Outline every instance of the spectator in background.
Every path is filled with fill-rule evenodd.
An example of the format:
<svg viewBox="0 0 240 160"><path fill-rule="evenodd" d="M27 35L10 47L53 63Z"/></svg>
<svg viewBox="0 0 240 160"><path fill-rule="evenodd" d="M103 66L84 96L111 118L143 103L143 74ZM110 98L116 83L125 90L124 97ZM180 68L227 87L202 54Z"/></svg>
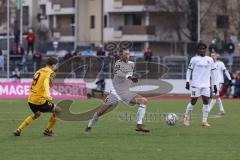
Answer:
<svg viewBox="0 0 240 160"><path fill-rule="evenodd" d="M10 60L12 69L15 68L16 68L16 66L21 64L23 56L25 52L24 53L24 48L20 45L18 45L18 46L14 43L11 48L10 53Z"/></svg>
<svg viewBox="0 0 240 160"><path fill-rule="evenodd" d="M215 45L215 41L214 41L209 45L208 50L209 48L209 53L213 53L214 52L219 53L219 51L216 44Z"/></svg>
<svg viewBox="0 0 240 160"><path fill-rule="evenodd" d="M13 71L11 77L9 78L12 78L14 82L19 82L21 78L21 73L19 67L20 66L16 66L15 70Z"/></svg>
<svg viewBox="0 0 240 160"><path fill-rule="evenodd" d="M21 66L22 72L28 72L27 59L27 55L25 54L22 58Z"/></svg>
<svg viewBox="0 0 240 160"><path fill-rule="evenodd" d="M232 97L236 98L240 98L240 72L239 70L236 74L234 88L234 96Z"/></svg>
<svg viewBox="0 0 240 160"><path fill-rule="evenodd" d="M81 54L80 49L78 48L74 51L73 56L80 56Z"/></svg>
<svg viewBox="0 0 240 160"><path fill-rule="evenodd" d="M235 46L233 42L230 40L229 41L226 45L226 50L228 57L228 65L231 67L233 64L233 55L235 50Z"/></svg>
<svg viewBox="0 0 240 160"><path fill-rule="evenodd" d="M29 29L29 32L26 39L27 39L27 54L29 54L30 49L33 55L34 53L34 46L36 38L35 34L34 34L32 29Z"/></svg>
<svg viewBox="0 0 240 160"><path fill-rule="evenodd" d="M152 54L153 54L151 49L149 48L148 47L144 54L145 58L145 62L146 61L150 62L152 59Z"/></svg>
<svg viewBox="0 0 240 160"><path fill-rule="evenodd" d="M0 51L0 71L4 71L4 58L1 48Z"/></svg>
<svg viewBox="0 0 240 160"><path fill-rule="evenodd" d="M93 50L92 52L90 47L88 47L87 50L83 51L83 55L87 57L93 56Z"/></svg>
<svg viewBox="0 0 240 160"><path fill-rule="evenodd" d="M18 47L20 40L20 30L17 30L14 34L14 41L17 47Z"/></svg>
<svg viewBox="0 0 240 160"><path fill-rule="evenodd" d="M107 54L109 55L103 58L103 64L104 62L103 67L103 71L106 72L110 72L110 67L112 63L113 55L111 54Z"/></svg>
<svg viewBox="0 0 240 160"><path fill-rule="evenodd" d="M39 70L42 64L42 56L41 52L37 51L36 51L33 57L34 69L34 71L38 70L38 68Z"/></svg>
<svg viewBox="0 0 240 160"><path fill-rule="evenodd" d="M95 96L95 92L101 93L102 96L104 96L105 86L105 82L104 75L101 75L98 81L95 83L97 86L95 89L92 89L92 96L94 97Z"/></svg>
<svg viewBox="0 0 240 160"><path fill-rule="evenodd" d="M103 48L101 46L97 51L97 56L106 56L106 54Z"/></svg>
<svg viewBox="0 0 240 160"><path fill-rule="evenodd" d="M65 62L66 61L72 58L73 56L70 51L68 51L63 58L64 58Z"/></svg>

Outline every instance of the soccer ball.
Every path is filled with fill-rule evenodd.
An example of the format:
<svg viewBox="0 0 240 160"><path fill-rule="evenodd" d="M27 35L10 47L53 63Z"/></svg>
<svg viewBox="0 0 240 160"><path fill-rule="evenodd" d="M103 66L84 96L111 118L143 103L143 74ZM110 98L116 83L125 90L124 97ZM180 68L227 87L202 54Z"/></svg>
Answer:
<svg viewBox="0 0 240 160"><path fill-rule="evenodd" d="M178 116L174 113L169 113L166 117L166 123L171 126L174 126L178 121Z"/></svg>

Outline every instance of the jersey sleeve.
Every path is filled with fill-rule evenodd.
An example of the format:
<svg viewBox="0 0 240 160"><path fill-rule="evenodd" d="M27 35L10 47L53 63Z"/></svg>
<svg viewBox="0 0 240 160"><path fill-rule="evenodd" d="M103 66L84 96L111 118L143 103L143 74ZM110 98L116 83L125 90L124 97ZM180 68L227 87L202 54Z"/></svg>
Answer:
<svg viewBox="0 0 240 160"><path fill-rule="evenodd" d="M186 76L186 81L189 82L191 77L192 70L194 69L194 64L195 66L194 62L194 58L191 58L187 71Z"/></svg>
<svg viewBox="0 0 240 160"><path fill-rule="evenodd" d="M195 65L195 61L194 58L191 58L190 62L188 66L188 69L193 70Z"/></svg>
<svg viewBox="0 0 240 160"><path fill-rule="evenodd" d="M215 66L213 61L211 58L211 79L213 84L211 85L217 85L218 84L217 79L217 73L216 66Z"/></svg>
<svg viewBox="0 0 240 160"><path fill-rule="evenodd" d="M50 92L50 75L46 77L44 81L44 89L48 100L52 100L52 98Z"/></svg>
<svg viewBox="0 0 240 160"><path fill-rule="evenodd" d="M221 66L221 68L224 74L225 74L228 79L228 80L232 80L231 76L230 75L230 74L226 68L224 63L222 61Z"/></svg>
<svg viewBox="0 0 240 160"><path fill-rule="evenodd" d="M221 67L222 71L226 70L225 64L222 62L221 63Z"/></svg>

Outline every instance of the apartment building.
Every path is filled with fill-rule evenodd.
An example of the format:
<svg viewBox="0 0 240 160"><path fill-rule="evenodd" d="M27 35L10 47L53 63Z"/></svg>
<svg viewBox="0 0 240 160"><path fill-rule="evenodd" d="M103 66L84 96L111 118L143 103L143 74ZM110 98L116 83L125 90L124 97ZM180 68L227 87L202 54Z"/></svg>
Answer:
<svg viewBox="0 0 240 160"><path fill-rule="evenodd" d="M102 21L102 0L39 0L38 3L40 7L41 14L45 16L44 25L50 29L52 39L60 42L75 43L79 46L88 45L92 44L95 45L101 44L103 40L101 31Z"/></svg>
<svg viewBox="0 0 240 160"><path fill-rule="evenodd" d="M161 9L157 0L105 0L105 6L104 10L107 17L107 25L104 29L104 42L113 41L131 41L135 44L133 50L138 51L142 51L149 47L151 48L156 55L163 54L161 55L178 54L179 50L178 46L179 42L179 38L175 28L176 13L177 15L180 25L184 25L186 22L185 13L183 12L173 13L174 11ZM190 41L183 35L181 35L181 44L185 45ZM185 51L186 53L186 46Z"/></svg>
<svg viewBox="0 0 240 160"><path fill-rule="evenodd" d="M39 14L41 18L41 25L44 25L50 32L50 41L56 40L60 42L74 44L77 46L87 46L89 45L98 46L108 42L131 41L135 44L132 50L141 52L150 47L155 55L183 54L187 54L187 45L191 42L183 32L188 33L187 24L188 20L186 14L187 10L177 10L173 8L177 6L164 5L165 0L37 0L24 0L24 32L29 27L38 28L35 26L39 25ZM222 5L222 1L216 3L210 0L205 1L201 1L202 26L201 39L210 44L212 40L218 34L221 39L223 39L230 35L240 35L240 26L238 29L236 22L240 16L237 10L238 3L234 2L238 0L226 1L229 5ZM181 32L175 29L181 25ZM13 16L17 10L12 9ZM5 27L1 24L0 29ZM13 4L15 0L11 0ZM167 6L170 8L165 8Z"/></svg>
<svg viewBox="0 0 240 160"><path fill-rule="evenodd" d="M102 45L104 42L103 34L104 20L104 15L103 17L104 10L103 5L104 7L104 0L79 0L78 25L78 45L83 46L89 45L96 46Z"/></svg>
<svg viewBox="0 0 240 160"><path fill-rule="evenodd" d="M74 31L75 5L75 1L73 0L38 0L38 5L40 6L41 14L46 17L45 18L44 22L45 24L49 29L52 38L61 42L73 42L74 40Z"/></svg>
<svg viewBox="0 0 240 160"><path fill-rule="evenodd" d="M36 23L37 7L38 9L37 1L33 0L22 0L23 10L23 32L27 32L29 30L27 29L31 27ZM11 34L15 33L13 32L19 29L20 25L20 12L17 8L16 0L10 0L10 34ZM5 32L6 34L7 15L7 1L5 0L0 0L0 19L1 17L0 24L0 33L4 34Z"/></svg>

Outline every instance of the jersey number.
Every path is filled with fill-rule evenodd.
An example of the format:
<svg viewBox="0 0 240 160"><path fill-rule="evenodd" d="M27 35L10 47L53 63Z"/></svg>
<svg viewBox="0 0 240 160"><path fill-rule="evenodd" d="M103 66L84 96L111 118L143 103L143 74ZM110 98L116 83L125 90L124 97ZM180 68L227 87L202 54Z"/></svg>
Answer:
<svg viewBox="0 0 240 160"><path fill-rule="evenodd" d="M37 83L41 74L39 72L35 74L33 78L32 85L33 86L35 86Z"/></svg>
<svg viewBox="0 0 240 160"><path fill-rule="evenodd" d="M120 71L120 65L116 65L115 68L114 74L115 73L116 74L119 69Z"/></svg>

